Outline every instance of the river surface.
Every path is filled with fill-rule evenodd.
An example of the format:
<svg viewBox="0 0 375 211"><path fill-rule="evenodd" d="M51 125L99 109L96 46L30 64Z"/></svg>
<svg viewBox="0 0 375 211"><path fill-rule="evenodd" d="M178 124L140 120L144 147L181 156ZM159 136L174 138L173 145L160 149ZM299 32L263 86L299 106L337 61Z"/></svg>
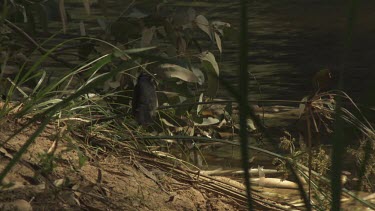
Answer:
<svg viewBox="0 0 375 211"><path fill-rule="evenodd" d="M348 0L249 0L248 7L249 70L251 74L250 81L250 97L254 99L270 99L299 100L311 92L313 75L319 70L328 67L336 73L340 70L345 69L344 88L355 100L363 100L374 96L375 87L373 82L375 78L375 0L361 0L357 10L357 18L354 24L352 41L350 49L346 48L348 31ZM218 20L230 23L234 32L223 36L223 54L216 59L220 62L221 77L228 79L233 85L237 84L238 50L239 1L228 0L204 1L179 0L177 1L168 1L170 5L183 10L192 7L200 14L205 15L210 21ZM104 33L97 26L97 18L103 14L97 7L93 9L92 15L88 16L84 13L82 5L72 1L67 1L68 10L72 15L73 19L70 26L78 27L79 21L85 18L85 23L93 27L87 29L89 35L95 36L99 33ZM128 6L133 1L129 0L109 0L108 4L107 15L111 19L118 17ZM141 10L146 6L153 12L157 1L143 1L135 1L134 6ZM224 89L220 89L219 96L227 99L228 95ZM61 23L58 23L56 31L61 29ZM78 29L69 31L77 34ZM212 44L210 50L216 49ZM263 94L259 94L259 86ZM206 35L203 39L209 40Z"/></svg>
<svg viewBox="0 0 375 211"><path fill-rule="evenodd" d="M345 69L344 89L357 100L361 100L370 96L374 96L375 46L375 1L362 1L358 8L357 18L352 31L353 35L352 41L347 43L348 27L348 5L346 1L304 0L268 0L266 1L249 1L248 8L248 23L249 55L248 62L252 80L250 90L251 97L259 98L258 84L253 80L254 76L260 85L262 92L261 98L272 99L300 99L311 91L312 85L312 78L317 71L327 67L333 70L337 82L337 71ZM231 80L236 84L237 59L238 45L236 40L224 40L224 47L222 58L222 76ZM210 18L230 22L234 28L238 29L239 6L230 2L230 6L211 9L206 12ZM350 42L351 48L347 47ZM225 95L223 91L220 95Z"/></svg>

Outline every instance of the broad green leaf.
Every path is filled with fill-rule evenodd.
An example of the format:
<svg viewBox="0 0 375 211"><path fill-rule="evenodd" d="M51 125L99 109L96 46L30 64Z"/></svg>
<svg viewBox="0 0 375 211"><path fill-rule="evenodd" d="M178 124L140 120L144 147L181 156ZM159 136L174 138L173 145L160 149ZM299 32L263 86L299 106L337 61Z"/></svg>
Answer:
<svg viewBox="0 0 375 211"><path fill-rule="evenodd" d="M206 70L208 80L208 84L207 95L212 98L215 97L219 87L219 79L218 81L219 73L219 68L217 63L213 54L207 51L205 52L204 52L198 57L200 57L203 68L204 69Z"/></svg>
<svg viewBox="0 0 375 211"><path fill-rule="evenodd" d="M218 33L214 32L214 33L216 44L220 52L221 54L222 52L222 45L220 35Z"/></svg>
<svg viewBox="0 0 375 211"><path fill-rule="evenodd" d="M200 69L194 67L192 68L191 68L193 73L196 75L199 81L198 82L199 85L203 85L205 81L205 77L203 73Z"/></svg>
<svg viewBox="0 0 375 211"><path fill-rule="evenodd" d="M211 70L214 70L214 72L218 77L219 75L219 70L218 63L216 61L215 57L211 52L205 51L206 52L202 52L199 57L200 58L202 62L208 62L208 65L211 65L207 67Z"/></svg>
<svg viewBox="0 0 375 211"><path fill-rule="evenodd" d="M199 28L207 34L210 38L212 40L211 30L210 29L210 25L207 19L202 15L198 15L195 19L195 22Z"/></svg>
<svg viewBox="0 0 375 211"><path fill-rule="evenodd" d="M212 21L212 25L217 29L222 29L227 27L231 27L231 25L229 23L220 21Z"/></svg>
<svg viewBox="0 0 375 211"><path fill-rule="evenodd" d="M164 72L167 77L176 78L178 78L184 81L189 82L198 83L199 81L198 77L192 72L189 70L183 67L173 64L164 64L160 66L162 68L167 70Z"/></svg>
<svg viewBox="0 0 375 211"><path fill-rule="evenodd" d="M224 34L224 29L227 28L231 27L232 26L228 23L220 21L212 21L211 24L213 28L223 36Z"/></svg>

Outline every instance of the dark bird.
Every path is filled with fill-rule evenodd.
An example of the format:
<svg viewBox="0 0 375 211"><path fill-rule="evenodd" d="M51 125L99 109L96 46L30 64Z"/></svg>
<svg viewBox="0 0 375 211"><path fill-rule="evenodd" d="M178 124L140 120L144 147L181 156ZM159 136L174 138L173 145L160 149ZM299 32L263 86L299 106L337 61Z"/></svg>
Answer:
<svg viewBox="0 0 375 211"><path fill-rule="evenodd" d="M153 121L153 117L155 116L156 110L158 106L158 101L156 93L156 84L152 76L146 73L142 72L138 78L137 83L134 89L132 103L132 112L135 119L138 123L144 126L151 124Z"/></svg>
<svg viewBox="0 0 375 211"><path fill-rule="evenodd" d="M327 69L322 69L317 72L316 73L314 76L312 81L313 83L314 90L317 92L321 92L329 90L333 85L333 80L332 73L330 69L326 68Z"/></svg>

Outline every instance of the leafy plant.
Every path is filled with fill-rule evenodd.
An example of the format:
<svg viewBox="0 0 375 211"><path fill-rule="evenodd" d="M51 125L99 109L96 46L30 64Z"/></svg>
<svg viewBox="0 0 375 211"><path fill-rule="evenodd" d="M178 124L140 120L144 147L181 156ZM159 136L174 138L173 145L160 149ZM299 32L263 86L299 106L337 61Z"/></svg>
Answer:
<svg viewBox="0 0 375 211"><path fill-rule="evenodd" d="M331 182L325 177L331 172L337 177L341 167L331 168L334 164L323 147L313 148L314 142L319 136L332 134L335 116L354 127L366 136L366 140L373 140L374 132L371 124L357 109L358 117L342 106L337 106L338 98L348 100L354 108L358 108L348 95L342 92L321 92L325 82L316 78L318 91L300 102L301 121L305 123L305 138L308 142L309 149L307 153L296 147L296 140L287 131L280 141L280 147L289 152L285 157L277 148L274 152L248 145L249 129L261 131L276 146L278 145L248 103L247 37L246 0L242 1L240 84L241 89L237 90L220 77L220 65L215 57L224 50L221 41L224 29L231 26L227 23L216 21L211 21L191 8L181 11L162 3L156 7L155 12L147 13L135 7L128 7L114 22L101 17L97 21L104 33L95 37L86 36L68 40L50 49L45 49L34 40L35 49L42 50L42 56L36 61L23 63L14 77L1 78L9 82L1 117L5 117L13 110L17 117L27 117L27 121L16 133L34 124L39 123L38 127L0 174L0 180L5 176L50 122L56 123L60 128L64 124L75 139L82 140L81 147L100 153L119 153L129 149L129 157L135 156L131 150L138 150L177 162L189 169L198 170L196 166L181 160L183 158L197 161L196 165L203 163L204 155L203 148L214 144L240 145L233 138L238 133L241 139L241 150L248 205L251 210L253 202L257 202L258 193L251 191L248 170L248 149L256 150L276 157L280 168L295 179L307 209L328 209L332 203L337 207L337 198L342 197L337 193L329 192L330 188L335 191L342 184ZM152 128L138 127L130 114L131 95L135 80L141 71L155 78L158 84L158 96L161 103L158 114L158 118ZM69 48L79 48L77 57L84 59L82 64L75 66L61 60L56 60L70 67L69 71L54 78L40 70L47 58L62 54ZM350 151L362 165L360 176L368 179L362 185L372 188L370 176L374 174L371 161L373 150L370 141L362 141L359 149ZM13 62L16 58L13 43L9 42L9 31L0 31L0 40L8 45L0 45L2 68L2 76L8 66L8 61ZM233 103L214 101L220 83L229 91L239 104L239 115L235 116ZM40 163L48 174L52 171L58 159L53 153L40 154ZM19 9L29 18L33 17L36 4L40 6L43 2L31 2L33 6L22 8L24 2L19 4L12 1L12 9ZM70 148L78 151L78 166L82 166L86 161L86 157L77 145ZM162 151L173 152L172 145L177 147L181 155L176 157ZM21 102L13 102L11 96L18 92L22 94ZM307 197L303 181L309 181L311 197ZM33 80L32 90L28 93L23 90ZM10 30L18 31L10 22L4 21ZM16 135L13 135L0 144L3 145ZM357 198L361 203L371 207L367 202ZM355 198L349 191L342 189L345 193ZM68 141L71 137L65 136L60 138ZM337 148L335 152L338 157L341 148ZM85 9L89 13L90 5L85 5ZM215 49L210 48L207 41L214 45ZM63 3L57 9L64 10ZM16 13L11 12L12 16L16 17ZM341 127L336 127L336 134ZM225 104L219 108L218 104Z"/></svg>

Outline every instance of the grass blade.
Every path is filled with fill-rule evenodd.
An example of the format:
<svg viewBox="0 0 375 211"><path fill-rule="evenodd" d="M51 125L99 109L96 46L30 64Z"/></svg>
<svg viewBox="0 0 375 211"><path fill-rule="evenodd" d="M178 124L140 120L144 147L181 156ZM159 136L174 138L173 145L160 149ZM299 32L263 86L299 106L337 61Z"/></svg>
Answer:
<svg viewBox="0 0 375 211"><path fill-rule="evenodd" d="M247 126L247 117L249 116L247 108L248 102L248 73L247 64L248 50L247 37L248 33L247 30L248 26L247 13L247 0L241 0L240 13L241 17L240 22L240 38L239 67L239 96L240 94L239 103L240 125L240 129L239 134L241 142L241 147L242 167L244 171L244 176L246 189L246 193L248 202L248 209L251 210L253 209L252 204L251 190L250 183L250 175L248 171L249 167L249 163L248 162L249 158Z"/></svg>

